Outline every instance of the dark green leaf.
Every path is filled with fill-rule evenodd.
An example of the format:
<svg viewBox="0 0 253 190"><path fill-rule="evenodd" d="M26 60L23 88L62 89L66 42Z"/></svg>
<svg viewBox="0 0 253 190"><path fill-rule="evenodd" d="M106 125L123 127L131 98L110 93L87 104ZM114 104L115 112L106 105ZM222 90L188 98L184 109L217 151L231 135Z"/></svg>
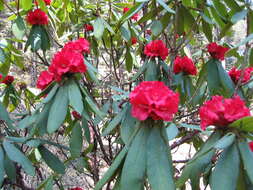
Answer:
<svg viewBox="0 0 253 190"><path fill-rule="evenodd" d="M56 83L47 95L41 102L45 104L47 103L53 98L57 91L59 87L58 83Z"/></svg>
<svg viewBox="0 0 253 190"><path fill-rule="evenodd" d="M78 121L74 127L73 127L71 136L70 141L70 149L71 155L72 157L76 157L80 156L80 155L82 148L83 144L82 131L81 127Z"/></svg>
<svg viewBox="0 0 253 190"><path fill-rule="evenodd" d="M7 141L4 141L3 144L4 149L6 153L11 160L20 164L27 174L32 175L32 176L35 175L35 170L32 164L28 158L14 145Z"/></svg>
<svg viewBox="0 0 253 190"><path fill-rule="evenodd" d="M156 20L154 21L153 22L151 26L151 29L152 33L154 36L158 36L162 31L163 30L163 26L161 22Z"/></svg>
<svg viewBox="0 0 253 190"><path fill-rule="evenodd" d="M210 185L212 190L220 190L225 189L234 190L236 189L238 174L239 176L239 166L240 164L239 153L235 144L234 144L223 151L211 175L210 181ZM225 179L230 179L228 180L223 180Z"/></svg>
<svg viewBox="0 0 253 190"><path fill-rule="evenodd" d="M83 105L82 96L79 88L75 81L71 80L70 80L68 84L68 88L69 102L70 104L74 109L76 111L80 113L78 114L82 114L84 108Z"/></svg>
<svg viewBox="0 0 253 190"><path fill-rule="evenodd" d="M212 25L209 24L203 20L202 23L202 29L205 35L209 42L210 42L214 41L212 39Z"/></svg>
<svg viewBox="0 0 253 190"><path fill-rule="evenodd" d="M153 190L166 190L170 189L171 190L176 189L175 186L173 178L172 167L171 159L169 159L170 153L167 143L162 136L161 128L159 126L155 126L151 131L147 141L147 175L150 183Z"/></svg>
<svg viewBox="0 0 253 190"><path fill-rule="evenodd" d="M1 146L0 147L0 185L1 187L4 179L5 173L5 171L4 164L5 166L4 161L4 152Z"/></svg>
<svg viewBox="0 0 253 190"><path fill-rule="evenodd" d="M172 140L177 136L179 131L177 127L174 123L172 123L166 128L166 132L167 134L168 140Z"/></svg>
<svg viewBox="0 0 253 190"><path fill-rule="evenodd" d="M65 168L64 164L60 161L58 157L57 157L53 154L47 149L43 146L41 146L38 148L41 155L44 160L49 167L54 171L60 174L64 174L65 172Z"/></svg>
<svg viewBox="0 0 253 190"><path fill-rule="evenodd" d="M58 129L61 125L65 119L67 113L68 107L68 88L64 86L61 86L58 91L54 98L54 102L53 102L49 112L48 120L47 125L47 131L50 133L52 133Z"/></svg>
<svg viewBox="0 0 253 190"><path fill-rule="evenodd" d="M249 132L253 132L253 117L251 116L247 117L245 117L241 119L235 121L229 125L229 127L233 127L243 131Z"/></svg>
<svg viewBox="0 0 253 190"><path fill-rule="evenodd" d="M15 181L16 177L16 168L14 163L10 160L6 154L5 153L4 167L7 175L9 179L12 179L10 180Z"/></svg>
<svg viewBox="0 0 253 190"><path fill-rule="evenodd" d="M235 139L235 135L233 133L229 133L227 134L218 141L214 147L214 148L219 149L223 149L228 147L233 143Z"/></svg>
<svg viewBox="0 0 253 190"><path fill-rule="evenodd" d="M125 24L121 26L120 29L122 36L125 41L130 41L131 39L131 33L127 25L128 24Z"/></svg>
<svg viewBox="0 0 253 190"><path fill-rule="evenodd" d="M126 55L125 59L126 57L126 68L128 72L131 72L132 71L133 63L133 58L130 51L130 48L127 48Z"/></svg>
<svg viewBox="0 0 253 190"><path fill-rule="evenodd" d="M12 26L12 31L14 35L17 39L22 40L25 34L25 30L26 30L25 24L21 16L18 16L16 20L14 22Z"/></svg>
<svg viewBox="0 0 253 190"><path fill-rule="evenodd" d="M250 49L249 58L249 66L252 67L253 67L253 48Z"/></svg>
<svg viewBox="0 0 253 190"><path fill-rule="evenodd" d="M167 11L170 13L175 14L175 11L170 8L164 1L165 0L157 0L157 1L165 10L166 8L166 12Z"/></svg>

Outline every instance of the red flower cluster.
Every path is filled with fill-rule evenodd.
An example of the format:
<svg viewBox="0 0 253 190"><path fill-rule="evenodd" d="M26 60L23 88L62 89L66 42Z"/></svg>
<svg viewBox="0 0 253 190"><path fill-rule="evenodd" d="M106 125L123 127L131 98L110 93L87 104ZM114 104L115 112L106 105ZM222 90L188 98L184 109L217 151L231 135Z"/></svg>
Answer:
<svg viewBox="0 0 253 190"><path fill-rule="evenodd" d="M75 119L79 120L83 117L76 111L72 111L72 115Z"/></svg>
<svg viewBox="0 0 253 190"><path fill-rule="evenodd" d="M7 85L9 85L13 83L14 79L14 77L10 75L7 75L3 80L1 83L3 83ZM0 73L0 79L1 81L3 77Z"/></svg>
<svg viewBox="0 0 253 190"><path fill-rule="evenodd" d="M47 25L48 23L48 18L47 14L40 9L36 9L33 11L28 12L26 19L29 24L34 25Z"/></svg>
<svg viewBox="0 0 253 190"><path fill-rule="evenodd" d="M207 48L209 53L210 53L211 56L215 59L222 60L220 61L224 60L224 56L225 54L229 49L229 48L221 46L214 42L213 42L209 44L208 44Z"/></svg>
<svg viewBox="0 0 253 190"><path fill-rule="evenodd" d="M244 117L249 116L250 116L250 112L249 108L246 107L244 102L243 101L239 96L235 96L234 98L229 98L225 99L221 96L213 96L211 100L205 102L203 106L201 107L199 112L200 114L201 123L201 127L204 131L205 130L207 126L213 125L219 127L224 127L233 122Z"/></svg>
<svg viewBox="0 0 253 190"><path fill-rule="evenodd" d="M42 71L40 75L37 82L37 87L43 90L44 89L53 81L55 80L57 81L61 81L63 75L67 74L68 73L83 73L87 71L87 67L84 63L84 61L82 53L88 53L89 51L89 43L86 39L82 38L79 39L75 41L69 42L64 46L62 50L56 53L53 58L50 66L48 71Z"/></svg>
<svg viewBox="0 0 253 190"><path fill-rule="evenodd" d="M192 60L186 56L182 57L177 56L174 62L174 73L177 74L181 72L183 72L188 75L195 75L197 74L197 70Z"/></svg>
<svg viewBox="0 0 253 190"><path fill-rule="evenodd" d="M84 27L87 32L92 31L94 30L93 26L89 24L85 24Z"/></svg>
<svg viewBox="0 0 253 190"><path fill-rule="evenodd" d="M241 76L242 70L238 69L235 67L233 67L229 72L228 74L235 84L238 83L239 80ZM250 79L252 71L253 73L253 69L252 67L248 67L250 68L247 68L244 70L241 82L244 83L248 82Z"/></svg>
<svg viewBox="0 0 253 190"><path fill-rule="evenodd" d="M46 5L50 5L51 4L51 0L42 0L44 1ZM38 6L38 1L35 1L35 5Z"/></svg>
<svg viewBox="0 0 253 190"><path fill-rule="evenodd" d="M161 57L161 59L165 60L168 55L169 51L165 44L164 44L162 40L156 40L152 41L145 46L144 53L146 56L153 57Z"/></svg>
<svg viewBox="0 0 253 190"><path fill-rule="evenodd" d="M137 42L137 38L136 37L132 37L131 40L132 45L136 44Z"/></svg>
<svg viewBox="0 0 253 190"><path fill-rule="evenodd" d="M138 13L134 14L131 18L133 20L137 21L139 17L139 14ZM126 12L130 10L130 8L126 7L123 8L123 12L125 15Z"/></svg>
<svg viewBox="0 0 253 190"><path fill-rule="evenodd" d="M253 141L252 141L248 143L251 151L253 152Z"/></svg>
<svg viewBox="0 0 253 190"><path fill-rule="evenodd" d="M131 112L132 116L142 121L148 119L146 118L150 117L154 120L158 120L171 121L173 117L173 116L178 110L179 98L179 94L174 92L167 87L163 82L157 81L146 81L142 82L137 86L135 88L130 94L130 102L132 105L132 110Z"/></svg>

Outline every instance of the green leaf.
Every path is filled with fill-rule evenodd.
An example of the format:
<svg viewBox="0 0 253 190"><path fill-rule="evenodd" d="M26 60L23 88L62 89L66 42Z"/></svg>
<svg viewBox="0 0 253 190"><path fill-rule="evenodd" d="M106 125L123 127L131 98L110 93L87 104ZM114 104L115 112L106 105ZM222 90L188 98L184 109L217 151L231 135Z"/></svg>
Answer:
<svg viewBox="0 0 253 190"><path fill-rule="evenodd" d="M139 76L145 72L148 66L148 60L146 60L142 66L138 69L137 73L133 76L131 81L129 82L132 82L136 80Z"/></svg>
<svg viewBox="0 0 253 190"><path fill-rule="evenodd" d="M245 18L246 17L248 12L247 9L245 9L241 11L234 14L231 18L231 22L235 24L237 22Z"/></svg>
<svg viewBox="0 0 253 190"><path fill-rule="evenodd" d="M118 169L122 162L125 157L126 154L128 150L128 148L126 145L120 152L115 159L112 164L106 172L102 178L98 182L95 186L94 190L101 190L104 185L109 181Z"/></svg>
<svg viewBox="0 0 253 190"><path fill-rule="evenodd" d="M41 27L41 49L44 51L48 50L49 48L50 50L50 39L48 33L44 27Z"/></svg>
<svg viewBox="0 0 253 190"><path fill-rule="evenodd" d="M9 179L12 179L10 180L15 181L16 179L16 168L14 164L5 153L4 167L7 175Z"/></svg>
<svg viewBox="0 0 253 190"><path fill-rule="evenodd" d="M131 39L131 33L127 25L128 24L125 24L120 27L120 31L124 40L126 41L130 41Z"/></svg>
<svg viewBox="0 0 253 190"><path fill-rule="evenodd" d="M145 81L156 81L157 79L157 66L155 60L151 59L147 64L147 68L145 72Z"/></svg>
<svg viewBox="0 0 253 190"><path fill-rule="evenodd" d="M219 0L213 0L213 3L215 8L220 16L224 18L222 19L226 19L227 15L227 9L223 3Z"/></svg>
<svg viewBox="0 0 253 190"><path fill-rule="evenodd" d="M253 48L250 49L249 58L249 66L252 67L253 67Z"/></svg>
<svg viewBox="0 0 253 190"><path fill-rule="evenodd" d="M1 47L0 50L0 63L2 63L2 65L5 61L6 60L6 56L4 51Z"/></svg>
<svg viewBox="0 0 253 190"><path fill-rule="evenodd" d="M68 84L68 87L69 103L75 110L76 111L80 113L78 114L82 114L84 108L83 105L82 96L80 90L78 86L74 80L70 80Z"/></svg>
<svg viewBox="0 0 253 190"><path fill-rule="evenodd" d="M10 118L8 113L0 101L0 119L5 121L7 123L8 127L12 128L13 130L14 127L12 125L13 122L12 121Z"/></svg>
<svg viewBox="0 0 253 190"><path fill-rule="evenodd" d="M25 34L26 29L25 24L21 16L18 16L17 18L12 25L12 31L14 35L17 39L22 40Z"/></svg>
<svg viewBox="0 0 253 190"><path fill-rule="evenodd" d="M147 141L147 175L150 183L153 190L166 190L170 189L171 190L176 189L175 186L173 179L172 164L171 159L168 158L172 155L170 155L170 151L168 147L167 143L162 136L162 130L163 129L158 126L154 126L151 131Z"/></svg>
<svg viewBox="0 0 253 190"><path fill-rule="evenodd" d="M76 157L80 156L80 155L82 148L83 144L82 131L81 127L78 121L74 127L73 127L71 136L70 141L70 152L72 157Z"/></svg>
<svg viewBox="0 0 253 190"><path fill-rule="evenodd" d="M35 174L35 170L30 160L17 148L16 147L16 146L5 140L3 143L3 146L6 153L11 160L20 164L27 174L34 176Z"/></svg>
<svg viewBox="0 0 253 190"><path fill-rule="evenodd" d="M250 180L253 185L253 161L252 157L253 159L253 154L250 149L248 143L244 141L240 141L242 142L238 142L239 151L240 151L241 158L243 162L244 169L245 169Z"/></svg>
<svg viewBox="0 0 253 190"><path fill-rule="evenodd" d="M56 93L59 87L59 85L60 84L56 83L47 95L41 102L45 104L48 103L51 99L52 101L52 99Z"/></svg>
<svg viewBox="0 0 253 190"><path fill-rule="evenodd" d="M235 121L229 125L229 127L233 127L243 131L249 132L253 132L253 116L247 116L249 117L245 117Z"/></svg>
<svg viewBox="0 0 253 190"><path fill-rule="evenodd" d="M43 159L50 168L54 171L60 174L64 174L65 172L65 165L60 161L58 157L57 157L53 154L47 149L43 146L39 146L41 147L38 147L40 153Z"/></svg>
<svg viewBox="0 0 253 190"><path fill-rule="evenodd" d="M166 12L167 11L170 13L175 14L175 11L170 8L164 1L165 0L157 0L157 4L158 2L165 10L166 8Z"/></svg>
<svg viewBox="0 0 253 190"><path fill-rule="evenodd" d="M205 35L209 42L210 42L214 41L211 39L213 39L212 32L212 25L209 24L203 20L202 21L202 29Z"/></svg>
<svg viewBox="0 0 253 190"><path fill-rule="evenodd" d="M234 190L236 189L238 174L239 176L239 168L240 162L239 157L239 153L235 144L234 144L223 151L211 175L210 181L210 185L212 190L220 190L225 189ZM228 180L223 180L225 179L230 179Z"/></svg>
<svg viewBox="0 0 253 190"><path fill-rule="evenodd" d="M234 11L239 11L242 9L240 7L235 0L224 0L224 1L228 7Z"/></svg>
<svg viewBox="0 0 253 190"><path fill-rule="evenodd" d="M52 133L58 129L61 125L65 119L67 113L68 107L68 88L64 86L61 86L58 91L54 98L54 100L50 109L48 118L47 127L47 131L50 133Z"/></svg>
<svg viewBox="0 0 253 190"><path fill-rule="evenodd" d="M4 161L4 152L1 146L0 147L0 185L1 187L4 180L5 172L4 164L5 166Z"/></svg>
<svg viewBox="0 0 253 190"><path fill-rule="evenodd" d="M142 126L137 134L133 140L133 141L129 149L125 162L122 170L121 183L121 190L130 190L128 189L135 190L139 190L143 188L146 167L147 153L147 139L149 135L150 131L149 127L147 126Z"/></svg>
<svg viewBox="0 0 253 190"><path fill-rule="evenodd" d="M102 18L100 17L98 17L93 24L94 30L94 36L98 39L100 39L103 35L105 27L104 26L104 22Z"/></svg>
<svg viewBox="0 0 253 190"><path fill-rule="evenodd" d="M236 45L235 44L234 48L238 48L238 47L247 43L252 40L253 40L253 34L248 35L245 39L244 39Z"/></svg>
<svg viewBox="0 0 253 190"><path fill-rule="evenodd" d="M132 7L125 13L123 15L120 19L118 23L118 27L124 22L130 18L139 11L140 11L145 4L146 3L134 3L136 4Z"/></svg>
<svg viewBox="0 0 253 190"><path fill-rule="evenodd" d="M161 22L159 21L155 21L157 20L153 21L152 26L151 24L151 29L152 33L154 36L158 36L162 31L163 30L163 26Z"/></svg>
<svg viewBox="0 0 253 190"><path fill-rule="evenodd" d="M223 149L229 147L235 140L235 135L233 133L229 133L227 134L218 141L214 147L214 148L219 149Z"/></svg>
<svg viewBox="0 0 253 190"><path fill-rule="evenodd" d="M126 55L125 59L126 57L126 68L128 72L131 72L132 71L133 63L133 58L130 52L130 48L127 48Z"/></svg>
<svg viewBox="0 0 253 190"><path fill-rule="evenodd" d="M26 11L30 10L32 6L32 2L34 1L31 0L21 0L21 4L22 8Z"/></svg>
<svg viewBox="0 0 253 190"><path fill-rule="evenodd" d="M214 60L211 60L206 63L207 65L207 71L208 69L207 76L207 81L208 87L211 93L211 95L214 95L219 94L221 85L221 83L219 79L219 75L218 71L217 64Z"/></svg>
<svg viewBox="0 0 253 190"><path fill-rule="evenodd" d="M111 131L115 129L121 121L126 112L127 108L128 107L124 107L124 109L113 118L113 119L108 125L105 129L102 134L104 136L108 135Z"/></svg>
<svg viewBox="0 0 253 190"><path fill-rule="evenodd" d="M177 127L174 123L172 123L166 128L166 132L167 134L168 140L172 140L178 135L179 131Z"/></svg>

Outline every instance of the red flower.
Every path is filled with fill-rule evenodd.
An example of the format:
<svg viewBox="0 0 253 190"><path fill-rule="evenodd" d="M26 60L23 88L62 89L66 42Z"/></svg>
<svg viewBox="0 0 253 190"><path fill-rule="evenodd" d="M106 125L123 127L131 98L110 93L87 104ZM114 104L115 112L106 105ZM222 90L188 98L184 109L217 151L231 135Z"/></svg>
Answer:
<svg viewBox="0 0 253 190"><path fill-rule="evenodd" d="M63 48L64 52L65 50L68 51L74 51L80 53L89 53L90 51L89 47L90 45L88 41L84 38L80 38L77 40L68 42Z"/></svg>
<svg viewBox="0 0 253 190"><path fill-rule="evenodd" d="M238 69L235 67L234 67L228 72L230 73L228 73L231 78L234 82L235 84L238 83L239 80L241 76L242 70ZM249 81L251 76L252 71L253 72L252 68L248 67L250 68L246 68L243 73L243 75L241 81L243 83L245 83Z"/></svg>
<svg viewBox="0 0 253 190"><path fill-rule="evenodd" d="M148 44L145 46L144 53L146 56L153 57L161 57L164 61L168 55L169 51L167 47L165 45L162 40L155 40L153 41L152 41Z"/></svg>
<svg viewBox="0 0 253 190"><path fill-rule="evenodd" d="M2 76L3 77L1 73L0 75L0 80L2 80Z"/></svg>
<svg viewBox="0 0 253 190"><path fill-rule="evenodd" d="M50 5L51 4L51 0L42 0L44 1L46 5ZM35 5L38 6L38 1L35 1Z"/></svg>
<svg viewBox="0 0 253 190"><path fill-rule="evenodd" d="M8 75L3 79L2 83L5 83L3 84L9 85L13 83L14 79L14 77L10 75Z"/></svg>
<svg viewBox="0 0 253 190"><path fill-rule="evenodd" d="M27 19L26 17L28 23L32 25L47 25L48 23L48 18L47 14L40 9L35 9L34 11L30 11L27 15Z"/></svg>
<svg viewBox="0 0 253 190"><path fill-rule="evenodd" d="M130 94L130 102L132 105L132 110L131 112L132 116L140 120L145 120L149 117L150 117L154 120L158 120L171 121L173 117L173 116L178 110L179 98L179 94L174 92L167 87L163 82L157 81L146 81L142 82L137 86L135 88Z"/></svg>
<svg viewBox="0 0 253 190"><path fill-rule="evenodd" d="M183 73L190 75L195 75L197 74L197 70L192 60L186 56L182 57L177 56L174 62L174 73L177 74L181 72L185 72Z"/></svg>
<svg viewBox="0 0 253 190"><path fill-rule="evenodd" d="M93 31L94 30L93 26L89 24L85 24L84 26L85 30L89 32L89 31Z"/></svg>
<svg viewBox="0 0 253 190"><path fill-rule="evenodd" d="M61 80L62 75L66 74L67 73L83 73L87 71L87 68L85 64L84 65L84 60L82 54L79 53L74 51L68 51L63 49L63 50L55 54L52 60L52 64L49 67L49 71L54 74L56 80L59 81Z"/></svg>
<svg viewBox="0 0 253 190"><path fill-rule="evenodd" d="M79 120L83 117L76 111L72 111L72 115L75 119Z"/></svg>
<svg viewBox="0 0 253 190"><path fill-rule="evenodd" d="M83 189L79 187L75 187L75 188L68 189L71 190L83 190Z"/></svg>
<svg viewBox="0 0 253 190"><path fill-rule="evenodd" d="M138 13L134 14L131 18L133 20L137 21L139 17L139 14ZM130 10L130 8L126 7L123 8L123 12L125 15L126 12Z"/></svg>
<svg viewBox="0 0 253 190"><path fill-rule="evenodd" d="M253 152L253 141L252 141L248 143L251 151Z"/></svg>
<svg viewBox="0 0 253 190"><path fill-rule="evenodd" d="M48 71L42 71L40 74L40 75L37 82L37 88L42 89L40 90L44 90L54 79L54 75Z"/></svg>
<svg viewBox="0 0 253 190"><path fill-rule="evenodd" d="M132 37L131 40L132 45L136 44L137 42L137 38L136 37Z"/></svg>
<svg viewBox="0 0 253 190"><path fill-rule="evenodd" d="M221 46L214 42L213 42L209 44L208 44L207 48L209 53L210 53L210 54L214 59L223 60L224 60L224 56L225 54L229 49L229 48Z"/></svg>
<svg viewBox="0 0 253 190"><path fill-rule="evenodd" d="M211 100L205 102L203 106L201 107L199 112L200 114L201 123L201 127L204 131L205 130L207 126L213 125L219 127L224 127L233 122L244 117L249 116L250 116L250 112L249 108L246 107L244 102L240 99L239 95L232 98L229 98L225 99L221 96L213 96Z"/></svg>

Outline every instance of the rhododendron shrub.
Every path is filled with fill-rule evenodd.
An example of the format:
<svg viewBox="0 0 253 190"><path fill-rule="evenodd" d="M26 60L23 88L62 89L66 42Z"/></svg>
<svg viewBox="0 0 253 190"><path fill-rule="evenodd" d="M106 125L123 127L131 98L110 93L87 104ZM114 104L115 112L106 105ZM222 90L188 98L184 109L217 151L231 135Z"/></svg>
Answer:
<svg viewBox="0 0 253 190"><path fill-rule="evenodd" d="M0 185L2 189L18 189L127 190L175 190L179 189L246 190L253 189L253 157L252 148L253 118L252 114L253 86L252 7L249 1L235 0L205 1L201 0L165 1L161 0L153 1L97 1L24 0L20 1L0 1L1 20L0 59ZM240 27L240 39L235 38Z"/></svg>

